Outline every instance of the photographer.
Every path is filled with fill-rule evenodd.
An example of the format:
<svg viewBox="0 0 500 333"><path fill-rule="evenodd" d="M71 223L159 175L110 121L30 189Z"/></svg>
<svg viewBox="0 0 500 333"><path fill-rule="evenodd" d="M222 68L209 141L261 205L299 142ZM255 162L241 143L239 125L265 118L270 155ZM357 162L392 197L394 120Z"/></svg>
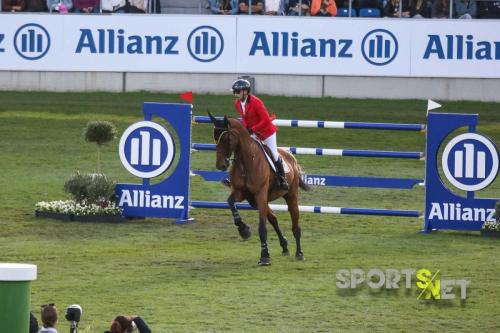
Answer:
<svg viewBox="0 0 500 333"><path fill-rule="evenodd" d="M312 0L311 5L311 16L322 16L333 17L337 15L337 9L336 4L334 0Z"/></svg>
<svg viewBox="0 0 500 333"><path fill-rule="evenodd" d="M111 327L109 331L105 331L104 333L129 333L133 332L137 329L139 333L152 333L148 326L141 317L135 316L122 316L120 315L115 318L111 324Z"/></svg>

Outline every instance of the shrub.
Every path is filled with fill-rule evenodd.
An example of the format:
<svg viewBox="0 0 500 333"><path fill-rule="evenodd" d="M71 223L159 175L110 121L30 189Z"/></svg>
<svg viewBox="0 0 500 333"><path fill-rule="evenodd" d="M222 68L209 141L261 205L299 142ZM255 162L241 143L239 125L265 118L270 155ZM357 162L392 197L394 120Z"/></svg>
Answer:
<svg viewBox="0 0 500 333"><path fill-rule="evenodd" d="M100 152L101 146L108 143L116 138L117 132L115 126L111 122L105 121L89 121L87 125L84 130L84 137L87 142L93 142L97 144L97 172L100 173Z"/></svg>
<svg viewBox="0 0 500 333"><path fill-rule="evenodd" d="M103 174L82 174L77 171L65 182L64 189L67 193L71 194L74 200L79 203L84 203L102 205L107 205L114 197L116 183Z"/></svg>

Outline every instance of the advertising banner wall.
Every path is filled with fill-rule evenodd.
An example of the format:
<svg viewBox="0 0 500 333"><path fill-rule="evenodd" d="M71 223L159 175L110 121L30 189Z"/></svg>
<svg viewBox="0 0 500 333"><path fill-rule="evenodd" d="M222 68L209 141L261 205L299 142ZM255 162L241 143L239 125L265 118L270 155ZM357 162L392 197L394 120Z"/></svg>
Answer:
<svg viewBox="0 0 500 333"><path fill-rule="evenodd" d="M158 72L211 73L246 73L269 74L371 76L500 78L500 23L490 20L420 20L296 17L157 15L104 15L100 16L72 15L18 15L0 14L0 70Z"/></svg>

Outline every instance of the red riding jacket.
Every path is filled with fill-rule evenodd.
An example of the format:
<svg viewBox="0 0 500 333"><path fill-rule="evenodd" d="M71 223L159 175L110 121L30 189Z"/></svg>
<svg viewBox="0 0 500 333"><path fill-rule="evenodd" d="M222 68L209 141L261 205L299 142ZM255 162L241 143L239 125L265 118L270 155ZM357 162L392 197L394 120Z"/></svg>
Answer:
<svg viewBox="0 0 500 333"><path fill-rule="evenodd" d="M249 95L246 102L244 111L242 110L240 101L239 99L235 101L235 107L242 117L243 125L247 128L251 129L257 136L260 140L264 140L273 134L277 132L277 127L271 122L275 119L275 115L270 116L263 102L257 97L253 95Z"/></svg>

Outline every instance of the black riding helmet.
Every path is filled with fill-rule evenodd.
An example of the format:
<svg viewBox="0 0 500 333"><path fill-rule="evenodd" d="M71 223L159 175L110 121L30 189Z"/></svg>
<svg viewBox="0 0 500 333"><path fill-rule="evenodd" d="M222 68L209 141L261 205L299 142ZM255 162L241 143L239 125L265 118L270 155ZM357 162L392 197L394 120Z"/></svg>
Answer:
<svg viewBox="0 0 500 333"><path fill-rule="evenodd" d="M238 92L245 89L249 92L250 92L251 88L250 82L244 79L238 79L233 83L232 88L232 92L234 93L238 91Z"/></svg>

